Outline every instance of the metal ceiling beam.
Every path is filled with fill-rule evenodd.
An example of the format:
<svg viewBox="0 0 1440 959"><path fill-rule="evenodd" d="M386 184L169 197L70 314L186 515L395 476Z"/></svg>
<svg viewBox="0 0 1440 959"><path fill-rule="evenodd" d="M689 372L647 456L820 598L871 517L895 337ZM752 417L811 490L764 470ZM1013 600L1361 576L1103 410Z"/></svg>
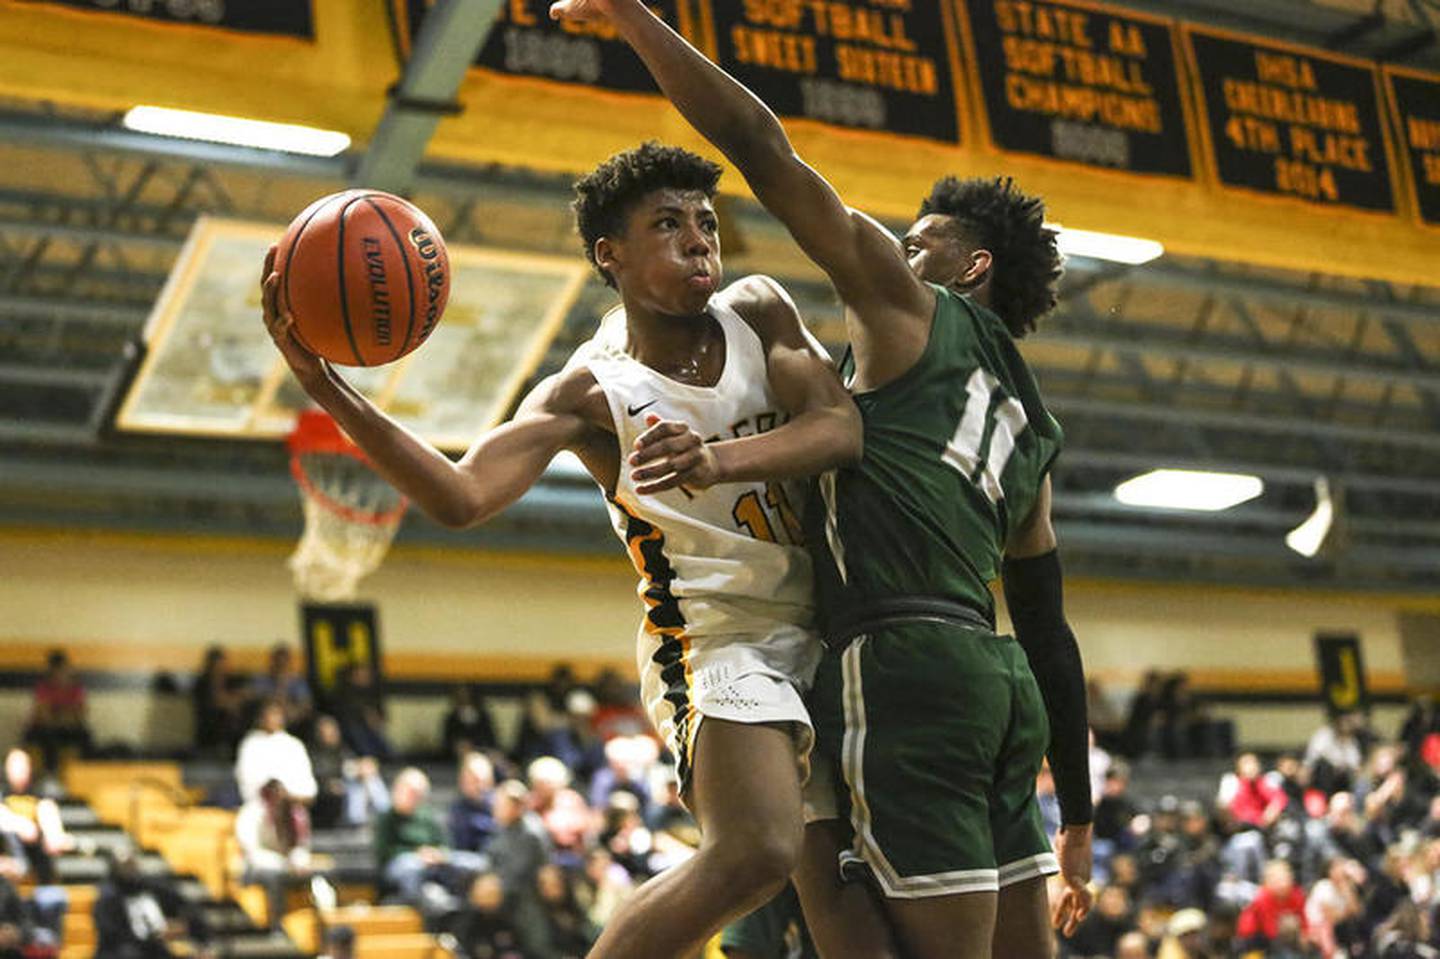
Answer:
<svg viewBox="0 0 1440 959"><path fill-rule="evenodd" d="M1409 448L1440 451L1440 433L1381 428L1287 417L1188 407L1153 406L1051 393L1047 396L1051 406L1062 413L1104 417L1117 420L1136 420L1290 435L1302 435L1366 443L1377 443Z"/></svg>
<svg viewBox="0 0 1440 959"><path fill-rule="evenodd" d="M21 220L0 217L0 233L26 237L44 237L82 243L102 242L132 246L146 246L168 250L178 250L185 240L184 236L166 236L112 228L78 224L57 223L40 220ZM191 219L187 217L183 222L188 226Z"/></svg>
<svg viewBox="0 0 1440 959"><path fill-rule="evenodd" d="M1300 351L1275 347L1263 349L1245 341L1208 334L1199 340L1167 333L1154 326L1141 323L1098 323L1066 314L1054 318L1058 323L1047 321L1035 335L1036 341L1059 343L1081 347L1096 347L1127 355L1168 357L1207 362L1262 365L1298 372L1440 389L1440 373L1403 366L1360 362L1356 360L1330 359Z"/></svg>
<svg viewBox="0 0 1440 959"><path fill-rule="evenodd" d="M10 295L0 294L0 313L20 314L42 318L69 319L134 327L140 326L149 314L151 308L110 303L100 300L85 300L54 297Z"/></svg>
<svg viewBox="0 0 1440 959"><path fill-rule="evenodd" d="M56 387L83 390L97 390L109 382L110 375L107 371L70 368L48 367L9 363L0 363L0 383L24 386Z"/></svg>
<svg viewBox="0 0 1440 959"><path fill-rule="evenodd" d="M501 0L449 0L431 7L415 42L401 81L392 92L386 110L353 177L353 184L404 193L412 189L419 164L441 118L461 111L455 97L467 69L472 64L500 9Z"/></svg>
<svg viewBox="0 0 1440 959"><path fill-rule="evenodd" d="M1387 302L1361 294L1309 289L1266 279L1223 273L1207 274L1185 268L1162 260L1131 269L1117 277L1116 282L1152 287L1184 289L1204 294L1227 294L1240 296L1287 310L1303 307L1389 316L1415 324L1440 325L1440 306L1398 302ZM1095 271L1094 261L1075 260L1066 268L1084 275ZM1062 302L1066 294L1062 285Z"/></svg>

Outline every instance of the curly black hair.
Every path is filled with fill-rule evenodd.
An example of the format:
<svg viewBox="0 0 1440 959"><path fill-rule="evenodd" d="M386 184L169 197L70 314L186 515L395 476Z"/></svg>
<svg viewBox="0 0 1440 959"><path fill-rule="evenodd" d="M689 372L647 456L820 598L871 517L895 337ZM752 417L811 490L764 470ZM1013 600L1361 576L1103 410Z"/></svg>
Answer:
<svg viewBox="0 0 1440 959"><path fill-rule="evenodd" d="M992 252L991 307L1015 337L1022 337L1036 328L1038 321L1055 307L1058 301L1057 287L1062 271L1062 260L1056 244L1057 232L1044 225L1044 200L1022 192L1009 177L959 179L949 175L934 184L929 195L922 201L917 218L937 213L955 218L967 242Z"/></svg>
<svg viewBox="0 0 1440 959"><path fill-rule="evenodd" d="M639 200L655 190L668 188L702 192L707 198L714 199L722 169L719 165L691 152L649 140L637 148L616 154L574 183L575 198L572 203L578 231L585 246L585 255L609 287L615 287L613 277L596 263L594 247L599 237L623 233L627 218Z"/></svg>

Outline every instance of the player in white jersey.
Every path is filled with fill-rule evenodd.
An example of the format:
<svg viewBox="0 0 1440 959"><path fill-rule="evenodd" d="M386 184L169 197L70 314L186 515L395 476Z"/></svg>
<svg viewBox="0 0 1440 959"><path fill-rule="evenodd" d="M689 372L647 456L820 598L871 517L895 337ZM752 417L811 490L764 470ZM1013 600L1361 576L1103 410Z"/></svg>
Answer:
<svg viewBox="0 0 1440 959"><path fill-rule="evenodd" d="M717 293L721 274L718 223L712 202L721 168L693 154L652 143L613 157L576 183L576 218L587 256L623 301L561 372L542 381L525 397L511 421L483 435L457 464L386 416L292 337L292 320L279 309L273 248L264 267L263 302L269 333L307 393L362 447L381 473L434 519L452 527L481 524L524 494L558 451L572 450L606 493L616 528L642 577L643 618L639 657L645 705L679 760L683 793L703 831L699 854L642 886L612 919L590 955L599 959L692 957L722 924L764 903L782 887L796 864L802 840L801 788L812 736L802 697L819 657L818 639L809 631L812 609L810 563L799 543L798 490L785 482L858 461L862 442L859 416L822 350L804 329L793 303L772 279L750 276Z"/></svg>

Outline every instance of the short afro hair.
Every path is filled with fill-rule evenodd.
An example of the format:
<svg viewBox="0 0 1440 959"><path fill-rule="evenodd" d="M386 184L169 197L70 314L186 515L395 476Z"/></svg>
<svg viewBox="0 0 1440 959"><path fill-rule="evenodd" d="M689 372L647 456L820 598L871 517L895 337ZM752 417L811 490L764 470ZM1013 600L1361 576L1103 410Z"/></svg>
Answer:
<svg viewBox="0 0 1440 959"><path fill-rule="evenodd" d="M1044 200L1021 192L1010 177L959 179L949 175L934 184L929 195L922 202L917 219L933 213L954 218L969 242L992 253L991 306L1015 338L1022 337L1036 328L1038 321L1055 307L1058 301L1057 287L1062 271L1062 259L1057 247L1057 232L1044 225Z"/></svg>
<svg viewBox="0 0 1440 959"><path fill-rule="evenodd" d="M637 148L614 155L574 183L575 197L572 204L578 231L585 246L585 255L609 287L615 287L613 277L596 263L594 247L600 237L622 233L631 212L640 199L653 191L666 188L702 192L707 198L714 199L722 167L690 151L649 140Z"/></svg>

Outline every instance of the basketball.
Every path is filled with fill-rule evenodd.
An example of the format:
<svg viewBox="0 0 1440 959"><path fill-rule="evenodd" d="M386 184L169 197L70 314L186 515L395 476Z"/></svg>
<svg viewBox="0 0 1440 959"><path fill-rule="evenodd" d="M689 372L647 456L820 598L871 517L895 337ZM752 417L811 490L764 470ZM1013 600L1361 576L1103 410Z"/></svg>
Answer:
<svg viewBox="0 0 1440 959"><path fill-rule="evenodd" d="M303 345L329 361L348 366L374 366L392 362L415 349L428 338L445 308L451 283L447 250L438 229L426 214L405 199L380 191L357 189L332 194L314 202L291 222L277 248L275 268L281 275L281 303L294 319L294 332Z"/></svg>

